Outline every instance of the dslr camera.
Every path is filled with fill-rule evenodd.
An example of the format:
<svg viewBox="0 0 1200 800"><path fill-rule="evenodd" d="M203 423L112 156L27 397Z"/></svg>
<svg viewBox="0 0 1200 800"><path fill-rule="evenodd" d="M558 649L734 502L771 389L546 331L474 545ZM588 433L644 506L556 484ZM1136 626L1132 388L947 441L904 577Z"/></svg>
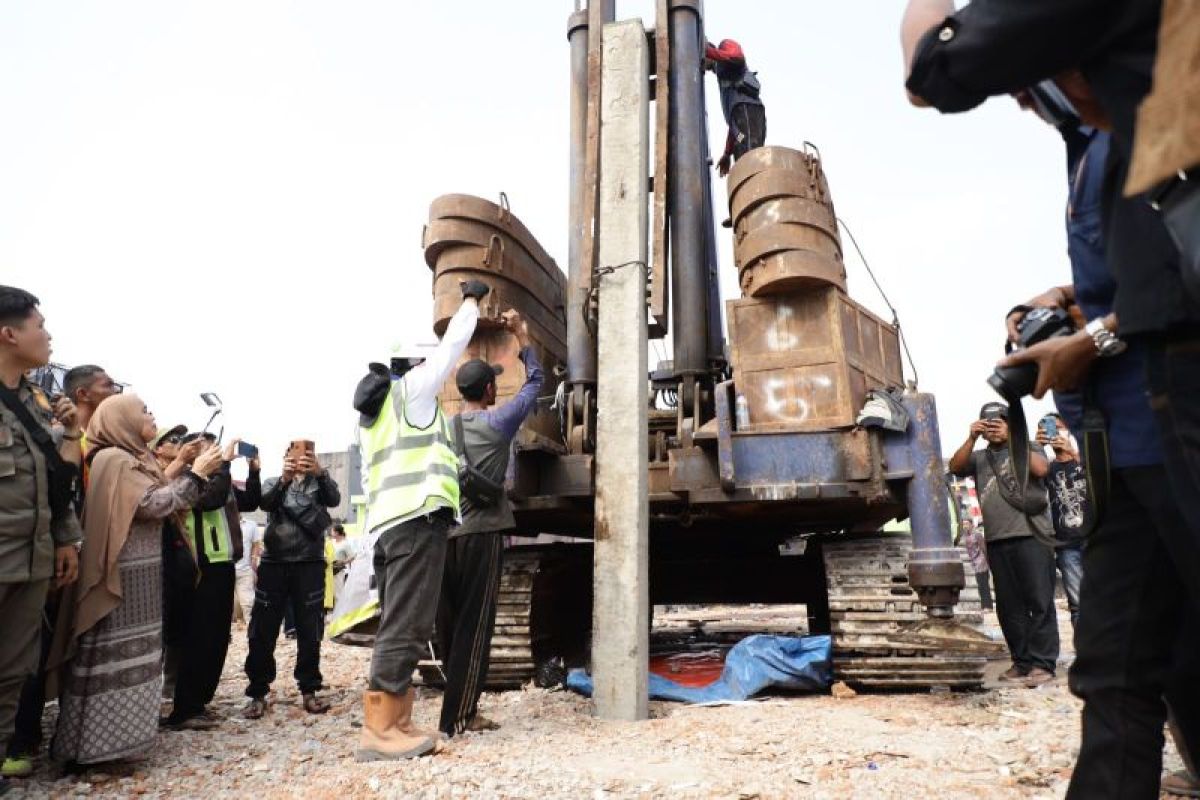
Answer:
<svg viewBox="0 0 1200 800"><path fill-rule="evenodd" d="M1015 349L1024 349L1059 336L1068 336L1076 331L1068 311L1057 308L1038 308L1029 309L1018 325L1018 341ZM1004 398L1014 401L1032 393L1037 383L1038 371L1036 364L1025 364L1013 367L998 367L987 380L989 385Z"/></svg>

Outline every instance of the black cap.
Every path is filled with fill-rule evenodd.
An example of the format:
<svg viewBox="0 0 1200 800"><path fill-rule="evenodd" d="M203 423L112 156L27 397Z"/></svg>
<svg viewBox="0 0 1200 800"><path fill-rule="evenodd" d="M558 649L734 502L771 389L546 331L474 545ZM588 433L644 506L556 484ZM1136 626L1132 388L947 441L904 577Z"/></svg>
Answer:
<svg viewBox="0 0 1200 800"><path fill-rule="evenodd" d="M1009 412L1008 406L999 402L990 402L984 404L981 408L979 413L980 419L1003 419L1007 420Z"/></svg>
<svg viewBox="0 0 1200 800"><path fill-rule="evenodd" d="M460 392L466 396L477 397L481 396L488 384L493 383L498 375L502 374L504 368L497 364L490 364L480 359L473 359L463 364L458 370L456 377L456 383Z"/></svg>

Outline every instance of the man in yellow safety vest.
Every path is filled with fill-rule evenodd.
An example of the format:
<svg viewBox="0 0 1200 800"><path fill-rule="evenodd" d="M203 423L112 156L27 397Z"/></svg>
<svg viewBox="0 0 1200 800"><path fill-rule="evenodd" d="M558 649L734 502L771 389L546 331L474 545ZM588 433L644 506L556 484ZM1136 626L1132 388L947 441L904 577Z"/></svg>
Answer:
<svg viewBox="0 0 1200 800"><path fill-rule="evenodd" d="M364 694L364 717L358 761L392 760L416 757L440 750L442 740L438 733L420 730L412 724L413 693L411 675L432 636L450 528L460 520L458 459L452 448L448 429L437 395L470 342L479 318L479 301L489 293L488 285L473 279L462 284L463 303L451 319L441 342L435 346L416 345L396 348L389 366L374 363L356 389L355 408L361 413L359 439L366 472L367 532L378 537L374 546L373 565L381 615L370 672L369 688Z"/></svg>

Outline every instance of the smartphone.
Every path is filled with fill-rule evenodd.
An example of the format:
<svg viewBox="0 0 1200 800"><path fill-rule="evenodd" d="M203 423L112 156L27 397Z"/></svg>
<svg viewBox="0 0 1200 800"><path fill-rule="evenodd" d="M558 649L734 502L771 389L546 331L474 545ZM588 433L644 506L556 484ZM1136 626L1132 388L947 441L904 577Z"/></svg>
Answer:
<svg viewBox="0 0 1200 800"><path fill-rule="evenodd" d="M1056 420L1052 418L1044 418L1040 423L1043 434L1047 439L1052 440L1056 438L1058 434Z"/></svg>
<svg viewBox="0 0 1200 800"><path fill-rule="evenodd" d="M251 444L240 440L237 445L237 455L247 459L253 459L257 457L259 452L257 446Z"/></svg>
<svg viewBox="0 0 1200 800"><path fill-rule="evenodd" d="M313 441L309 440L294 440L289 444L288 455L294 458L298 458L307 453L311 454L315 452L315 445Z"/></svg>

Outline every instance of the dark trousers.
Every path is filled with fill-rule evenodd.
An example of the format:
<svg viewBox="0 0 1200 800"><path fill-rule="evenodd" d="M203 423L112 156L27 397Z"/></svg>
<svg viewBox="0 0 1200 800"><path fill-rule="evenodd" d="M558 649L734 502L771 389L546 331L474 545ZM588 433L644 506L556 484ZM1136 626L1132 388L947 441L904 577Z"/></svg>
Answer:
<svg viewBox="0 0 1200 800"><path fill-rule="evenodd" d="M987 542L988 561L994 579L998 620L1015 665L1023 669L1040 668L1051 672L1055 671L1060 646L1054 600L1055 576L1055 559L1050 549L1031 536Z"/></svg>
<svg viewBox="0 0 1200 800"><path fill-rule="evenodd" d="M181 625L186 634L179 645L179 659L175 685L172 718L180 720L200 714L214 697L224 667L230 640L233 615L233 594L236 581L236 569L233 562L203 565L200 569L198 583L187 598L188 605L176 610L182 617Z"/></svg>
<svg viewBox="0 0 1200 800"><path fill-rule="evenodd" d="M1162 466L1113 470L1108 508L1099 526L1090 535L1085 549L1080 618L1075 630L1076 660L1070 671L1070 690L1084 700L1082 745L1067 796L1071 798L1158 798L1167 696L1179 726L1194 754L1199 715L1196 697L1200 679L1200 651L1194 638L1196 611L1187 601L1185 582L1195 582L1194 574L1181 579L1167 542L1188 531Z"/></svg>
<svg viewBox="0 0 1200 800"><path fill-rule="evenodd" d="M57 619L60 592L50 591L42 621L40 655L36 673L29 676L22 687L16 711L14 732L8 743L6 755L13 758L37 754L43 740L43 716L46 697L46 665L53 637L52 621Z"/></svg>
<svg viewBox="0 0 1200 800"><path fill-rule="evenodd" d="M248 632L249 650L244 669L250 682L245 692L247 696L260 699L266 696L276 676L275 647L286 607L290 607L295 618L297 635L297 653L294 675L301 693L317 692L323 682L320 667L320 645L323 632L323 604L325 564L321 562L281 563L263 561L259 565L255 595Z"/></svg>
<svg viewBox="0 0 1200 800"><path fill-rule="evenodd" d="M741 102L731 110L731 123L737 137L733 153L735 161L743 156L751 150L764 146L766 134L766 122L765 107Z"/></svg>
<svg viewBox="0 0 1200 800"><path fill-rule="evenodd" d="M496 618L503 549L502 535L498 533L473 533L450 539L437 614L437 632L446 681L439 727L441 731L451 736L461 732L475 715L488 671L491 641Z"/></svg>
<svg viewBox="0 0 1200 800"><path fill-rule="evenodd" d="M453 523L451 512L446 509L402 523L383 532L375 543L373 564L381 614L370 670L370 689L403 695L410 687L412 674L432 638L446 554L449 528Z"/></svg>
<svg viewBox="0 0 1200 800"><path fill-rule="evenodd" d="M1187 527L1169 535L1166 544L1180 575L1191 578L1185 581L1194 608L1200 609L1200 565L1200 334L1193 334L1190 338L1152 339L1148 342L1146 360L1150 400L1162 439L1166 471Z"/></svg>
<svg viewBox="0 0 1200 800"><path fill-rule="evenodd" d="M7 745L14 729L15 715L24 684L37 668L41 647L42 622L50 580L41 580L0 584L0 618L3 622L3 633L0 637L0 741Z"/></svg>
<svg viewBox="0 0 1200 800"><path fill-rule="evenodd" d="M994 605L991 591L990 580L990 573L987 571L979 573L975 573L976 582L980 598L981 608L987 610L993 609Z"/></svg>

